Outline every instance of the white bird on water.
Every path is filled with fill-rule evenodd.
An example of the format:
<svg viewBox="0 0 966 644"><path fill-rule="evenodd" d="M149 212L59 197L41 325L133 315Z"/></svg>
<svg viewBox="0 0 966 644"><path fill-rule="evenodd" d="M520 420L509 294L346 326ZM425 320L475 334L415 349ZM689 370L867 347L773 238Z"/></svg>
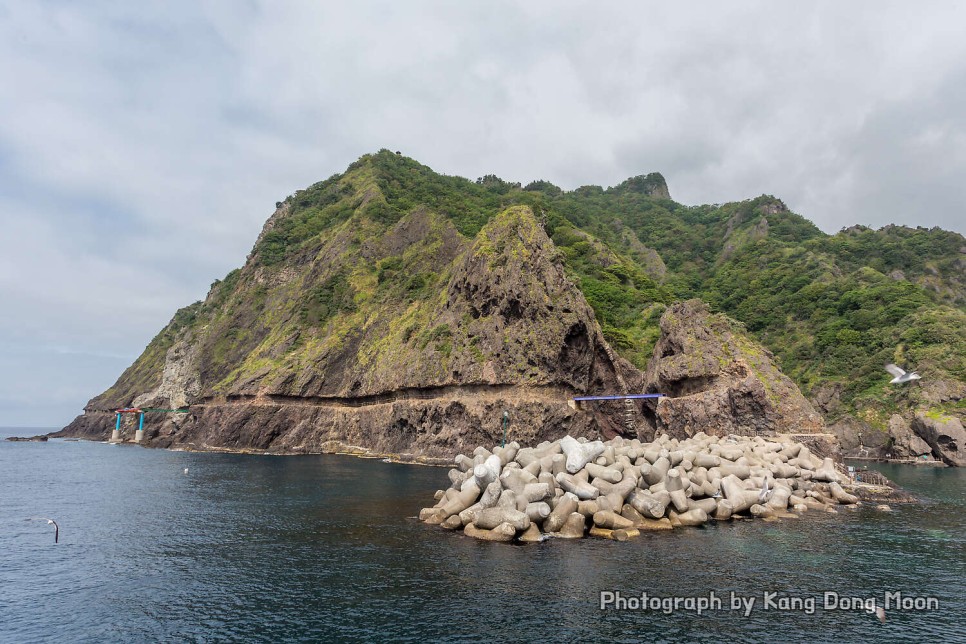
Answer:
<svg viewBox="0 0 966 644"><path fill-rule="evenodd" d="M31 517L26 520L39 520L46 521L48 525L53 525L55 528L55 543L58 543L59 539L59 525L52 519L47 518L43 517Z"/></svg>
<svg viewBox="0 0 966 644"><path fill-rule="evenodd" d="M899 384L920 379L922 377L915 372L907 372L896 365L891 363L885 365L885 369L895 377L890 382L890 384Z"/></svg>

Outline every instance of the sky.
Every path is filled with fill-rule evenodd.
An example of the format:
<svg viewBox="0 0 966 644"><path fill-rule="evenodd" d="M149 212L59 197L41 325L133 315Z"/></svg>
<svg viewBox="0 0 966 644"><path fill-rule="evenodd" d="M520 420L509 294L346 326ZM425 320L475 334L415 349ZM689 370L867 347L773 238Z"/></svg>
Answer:
<svg viewBox="0 0 966 644"><path fill-rule="evenodd" d="M687 204L722 203L771 193L830 233L852 224L938 226L966 234L966 2L567 2L288 2L280 0L88 2L0 0L0 381L0 426L60 426L70 421L90 398L109 387L180 307L204 298L211 283L242 263L276 202L381 148L401 151L440 172L474 178L487 174L525 183L542 178L569 190L588 183L608 186L653 170L665 174L673 199Z"/></svg>

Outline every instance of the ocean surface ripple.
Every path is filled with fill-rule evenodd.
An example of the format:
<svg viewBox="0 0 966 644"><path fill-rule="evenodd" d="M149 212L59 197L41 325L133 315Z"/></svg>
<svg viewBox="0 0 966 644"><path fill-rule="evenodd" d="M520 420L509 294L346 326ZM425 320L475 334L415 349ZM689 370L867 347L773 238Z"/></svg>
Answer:
<svg viewBox="0 0 966 644"><path fill-rule="evenodd" d="M630 542L552 540L531 546L484 543L417 522L414 517L448 481L445 470L336 456L279 457L177 452L59 440L46 443L0 443L0 642L299 641L472 641L500 639L538 641L877 641L886 642L961 641L966 613L966 471L879 465L886 474L924 499L923 504L894 505L890 514L870 506L776 523L742 521L666 533L650 533ZM599 609L600 591L618 591L625 597L707 597L712 591L723 600L723 609L704 612ZM884 625L866 611L823 609L824 592L883 601L886 591L909 597L937 597L940 611L890 610ZM763 593L816 600L814 611L765 609ZM749 616L729 605L730 593L757 601ZM52 517L60 524L60 543L53 544L53 529L35 516ZM34 430L3 429L0 436L34 434Z"/></svg>

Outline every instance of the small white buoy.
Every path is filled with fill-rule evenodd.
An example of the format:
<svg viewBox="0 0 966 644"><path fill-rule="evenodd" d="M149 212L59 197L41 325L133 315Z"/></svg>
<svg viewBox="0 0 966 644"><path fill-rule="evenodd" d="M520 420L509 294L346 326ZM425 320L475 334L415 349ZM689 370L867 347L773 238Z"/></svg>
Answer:
<svg viewBox="0 0 966 644"><path fill-rule="evenodd" d="M188 474L189 471L187 467L185 468L184 469L184 474Z"/></svg>

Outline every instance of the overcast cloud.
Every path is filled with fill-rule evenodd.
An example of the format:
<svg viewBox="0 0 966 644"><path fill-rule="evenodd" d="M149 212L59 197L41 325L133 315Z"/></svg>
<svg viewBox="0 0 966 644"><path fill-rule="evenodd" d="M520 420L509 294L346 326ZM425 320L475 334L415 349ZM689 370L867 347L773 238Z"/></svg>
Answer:
<svg viewBox="0 0 966 644"><path fill-rule="evenodd" d="M241 264L277 200L343 169L362 154L384 148L402 151L441 172L474 178L490 173L521 182L541 178L569 189L585 184L613 185L630 176L660 170L678 202L718 203L772 193L830 233L852 223L938 226L966 233L966 2L687 3L443 2L40 2L2 1L0 12L0 425L56 425L68 422L89 398L108 387L179 307L204 297L211 282Z"/></svg>

